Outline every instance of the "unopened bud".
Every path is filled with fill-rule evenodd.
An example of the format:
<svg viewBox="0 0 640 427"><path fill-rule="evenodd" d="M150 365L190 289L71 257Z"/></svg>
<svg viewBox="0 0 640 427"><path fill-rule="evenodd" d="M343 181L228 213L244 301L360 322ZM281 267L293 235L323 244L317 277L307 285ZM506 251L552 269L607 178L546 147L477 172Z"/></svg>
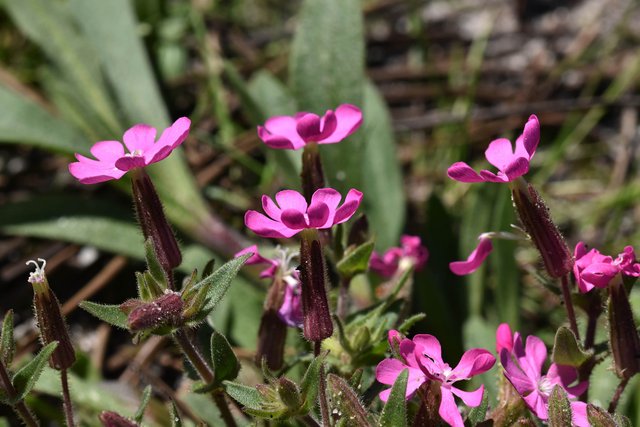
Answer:
<svg viewBox="0 0 640 427"><path fill-rule="evenodd" d="M138 424L112 411L103 411L99 417L101 422L104 427L138 427Z"/></svg>
<svg viewBox="0 0 640 427"><path fill-rule="evenodd" d="M278 314L278 310L282 303L284 295L284 287L289 286L281 279L276 279L270 287L265 300L264 311L262 315L258 334L258 338L255 362L259 365L264 357L269 370L278 370L282 367L284 360L284 350L287 331L287 326L282 320Z"/></svg>
<svg viewBox="0 0 640 427"><path fill-rule="evenodd" d="M621 378L630 378L640 370L639 360L640 350L640 341L633 316L633 314L628 295L621 280L618 278L612 281L608 287L610 296L608 313L609 317L610 339L611 351L613 356L616 374Z"/></svg>
<svg viewBox="0 0 640 427"><path fill-rule="evenodd" d="M172 270L176 267L182 262L181 253L172 229L167 220L164 213L163 208L154 186L150 178L142 168L138 168L133 175L132 183L134 204L140 225L142 229L145 240L151 238L154 246L156 256L166 275L170 278Z"/></svg>
<svg viewBox="0 0 640 427"><path fill-rule="evenodd" d="M284 377L280 377L277 382L277 387L280 398L283 403L289 408L289 412L293 413L297 412L302 405L302 400L298 386L294 382Z"/></svg>
<svg viewBox="0 0 640 427"><path fill-rule="evenodd" d="M179 294L175 292L170 292L149 303L142 303L131 311L128 316L128 323L131 331L138 331L148 329L153 329L165 326L173 327L181 325L182 321L182 315L183 303Z"/></svg>
<svg viewBox="0 0 640 427"><path fill-rule="evenodd" d="M75 354L68 331L67 327L62 314L60 304L56 296L50 288L44 271L46 264L45 259L38 259L42 264L41 268L35 261L28 261L26 265L35 264L35 271L30 274L28 281L32 284L34 292L34 307L41 338L43 345L47 345L52 342L57 341L58 345L49 359L49 363L52 368L59 370L66 369L73 365L76 359Z"/></svg>
<svg viewBox="0 0 640 427"><path fill-rule="evenodd" d="M514 204L524 228L531 238L540 253L546 270L551 277L558 278L567 274L573 268L573 258L565 241L550 216L549 211L543 200L533 186L520 178L512 183L512 196Z"/></svg>
<svg viewBox="0 0 640 427"><path fill-rule="evenodd" d="M317 342L329 337L333 334L333 326L328 305L326 287L326 270L324 257L320 243L312 234L315 230L303 230L301 244L300 258L301 264L300 269L302 306L304 315L303 334L307 340Z"/></svg>

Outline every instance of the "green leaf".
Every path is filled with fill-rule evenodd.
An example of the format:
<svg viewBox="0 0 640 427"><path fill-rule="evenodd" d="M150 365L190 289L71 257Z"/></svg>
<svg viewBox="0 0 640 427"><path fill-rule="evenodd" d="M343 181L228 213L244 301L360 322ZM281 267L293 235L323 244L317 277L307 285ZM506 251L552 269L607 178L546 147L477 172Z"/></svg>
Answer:
<svg viewBox="0 0 640 427"><path fill-rule="evenodd" d="M425 313L418 313L411 316L404 320L402 324L397 327L398 331L404 334L408 334L407 333L414 324L421 321L427 317Z"/></svg>
<svg viewBox="0 0 640 427"><path fill-rule="evenodd" d="M303 409L307 412L312 411L316 403L320 381L320 370L324 361L324 354L313 359L306 371L300 385L301 396L303 400Z"/></svg>
<svg viewBox="0 0 640 427"><path fill-rule="evenodd" d="M236 378L240 369L240 364L227 339L221 334L214 331L211 336L211 360L214 372L214 376L216 383L220 384L225 380L232 380Z"/></svg>
<svg viewBox="0 0 640 427"><path fill-rule="evenodd" d="M2 331L0 337L0 356L5 366L11 366L15 352L14 329L14 321L13 310L9 309L6 313L2 325Z"/></svg>
<svg viewBox="0 0 640 427"><path fill-rule="evenodd" d="M577 341L575 336L569 328L565 327L560 327L557 332L555 338L552 357L553 362L560 365L572 366L573 367L578 368L591 357L590 353L582 350L581 346Z"/></svg>
<svg viewBox="0 0 640 427"><path fill-rule="evenodd" d="M377 88L369 80L364 87L364 105L363 112L364 118L363 131L364 147L363 158L360 164L363 176L362 189L364 196L363 206L372 229L375 230L376 243L380 249L386 249L392 246L397 246L399 238L405 223L406 203L402 174L397 157L392 125L389 111Z"/></svg>
<svg viewBox="0 0 640 427"><path fill-rule="evenodd" d="M349 103L361 106L363 99L363 83L365 79L364 64L364 36L361 0L305 0L299 14L299 22L292 46L289 67L290 82L300 111L308 111L321 114L328 109L334 109L342 103ZM320 148L325 173L330 185L343 193L351 187L361 189L365 177L362 169L365 140L363 136L356 133L346 141L329 147L325 146Z"/></svg>
<svg viewBox="0 0 640 427"><path fill-rule="evenodd" d="M549 427L559 427L570 426L572 423L572 412L569 400L565 391L560 385L556 385L553 390L549 399L549 405L548 409L549 413Z"/></svg>
<svg viewBox="0 0 640 427"><path fill-rule="evenodd" d="M50 343L41 349L38 354L15 374L12 380L13 385L17 392L17 396L13 401L14 404L24 399L33 388L46 365L50 357L53 353L58 344L57 341Z"/></svg>
<svg viewBox="0 0 640 427"><path fill-rule="evenodd" d="M207 301L200 314L201 319L205 317L211 312L224 296L238 272L247 259L252 255L247 254L240 257L235 258L224 264L213 273L194 286L194 290L204 287L208 288L207 295Z"/></svg>
<svg viewBox="0 0 640 427"><path fill-rule="evenodd" d="M223 383L226 393L247 409L252 410L262 410L262 396L256 388L229 381L224 381Z"/></svg>
<svg viewBox="0 0 640 427"><path fill-rule="evenodd" d="M49 150L71 154L79 148L88 145L89 141L79 132L67 123L55 117L42 107L24 96L17 93L10 89L6 88L0 84L0 109L3 113L0 117L0 140L4 142L17 143L26 143Z"/></svg>
<svg viewBox="0 0 640 427"><path fill-rule="evenodd" d="M164 271L158 259L155 249L153 241L150 237L144 242L145 254L145 258L147 262L147 267L150 274L157 284L164 289L166 289L167 285L165 276Z"/></svg>
<svg viewBox="0 0 640 427"><path fill-rule="evenodd" d="M343 258L337 263L337 268L340 274L345 277L352 277L357 274L364 273L368 268L370 258L374 248L375 242L371 240L347 252Z"/></svg>
<svg viewBox="0 0 640 427"><path fill-rule="evenodd" d="M480 405L470 409L467 419L471 426L475 426L478 425L485 420L487 411L488 410L489 402L488 394L486 391L483 395L482 401Z"/></svg>
<svg viewBox="0 0 640 427"><path fill-rule="evenodd" d="M150 400L152 388L149 384L143 391L141 399L140 404L133 418L137 424L141 424L143 419L145 410Z"/></svg>
<svg viewBox="0 0 640 427"><path fill-rule="evenodd" d="M616 427L632 427L632 424L629 418L624 415L618 413L614 413L613 417L616 424Z"/></svg>
<svg viewBox="0 0 640 427"><path fill-rule="evenodd" d="M119 305L108 305L100 304L88 301L83 301L78 305L83 309L98 318L114 326L128 330L128 318L126 314L120 310Z"/></svg>
<svg viewBox="0 0 640 427"><path fill-rule="evenodd" d="M379 422L380 427L398 427L407 425L406 396L405 396L408 378L408 369L404 369L397 378L392 387L391 392L381 414Z"/></svg>
<svg viewBox="0 0 640 427"><path fill-rule="evenodd" d="M182 422L181 417L174 400L171 400L170 411L169 410L171 425L173 427L182 427L183 423Z"/></svg>

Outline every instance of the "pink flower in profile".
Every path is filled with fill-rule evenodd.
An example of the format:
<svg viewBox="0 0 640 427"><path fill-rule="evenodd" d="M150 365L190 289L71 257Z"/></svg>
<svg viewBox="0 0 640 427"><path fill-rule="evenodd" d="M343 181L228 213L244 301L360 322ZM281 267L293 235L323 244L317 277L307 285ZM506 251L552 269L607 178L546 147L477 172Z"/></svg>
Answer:
<svg viewBox="0 0 640 427"><path fill-rule="evenodd" d="M350 189L343 204L339 206L342 197L339 192L331 188L323 188L318 190L313 194L309 205L301 194L293 190L284 190L277 193L275 197L277 204L269 197L265 195L262 198L262 205L265 212L268 216L253 210L246 211L245 222L246 226L259 236L271 238L290 238L302 230L310 228L325 229L346 221L350 219L357 209L362 199L362 193L354 189Z"/></svg>
<svg viewBox="0 0 640 427"><path fill-rule="evenodd" d="M300 283L299 277L296 285L287 284L282 304L278 311L279 318L286 324L291 327L302 328L304 320L302 304Z"/></svg>
<svg viewBox="0 0 640 427"><path fill-rule="evenodd" d="M257 245L252 245L236 253L234 256L236 258L249 253L253 254L245 263L245 265L253 265L266 264L269 266L263 270L260 274L259 278L271 278L275 277L277 270L282 263L278 260L266 258L260 255Z"/></svg>
<svg viewBox="0 0 640 427"><path fill-rule="evenodd" d="M512 351L514 343L513 344L514 337L508 324L506 323L501 323L498 327L496 331L496 351L499 355L501 350L505 349L510 352Z"/></svg>
<svg viewBox="0 0 640 427"><path fill-rule="evenodd" d="M450 166L447 173L450 178L464 183L485 182L510 182L523 175L529 171L529 164L534 155L540 139L540 128L538 118L532 114L525 125L523 133L517 138L514 151L511 143L508 139L502 138L492 141L485 152L486 159L499 170L497 174L487 170L482 170L479 174L464 162L457 162Z"/></svg>
<svg viewBox="0 0 640 427"><path fill-rule="evenodd" d="M574 252L575 261L573 269L574 274L580 292L585 293L591 291L594 287L603 288L607 287L613 278L619 273L629 276L640 277L640 264L636 262L635 253L633 247L629 246L625 247L623 252L619 254L615 260L610 256L603 255L596 249L587 250L587 245L583 242L579 242L576 246Z"/></svg>
<svg viewBox="0 0 640 427"><path fill-rule="evenodd" d="M449 267L452 272L457 275L467 275L472 273L478 269L487 257L493 248L491 240L483 234L480 236L478 245L469 256L466 261L457 261L449 263Z"/></svg>
<svg viewBox="0 0 640 427"><path fill-rule="evenodd" d="M586 403L575 401L588 387L588 381L584 381L572 386L577 381L578 375L577 370L572 367L552 364L546 374L542 376L542 367L547 358L547 350L543 342L538 337L532 336L527 337L525 348L520 335L517 331L514 335L514 343L511 352L506 348L501 349L500 356L505 375L530 409L542 420L548 420L548 403L551 393L556 385L560 385L566 392L570 400L574 400L571 404L573 424L580 427L588 427L586 408Z"/></svg>
<svg viewBox="0 0 640 427"><path fill-rule="evenodd" d="M170 127L166 128L156 143L156 129L144 124L137 124L125 132L123 138L124 144L129 152L125 153L125 148L120 141L99 141L90 149L91 153L97 160L89 158L76 153L77 162L70 163L68 167L71 174L84 184L92 184L120 178L129 170L146 166L164 159L185 140L188 135L191 121L187 118L183 117L175 121Z"/></svg>
<svg viewBox="0 0 640 427"><path fill-rule="evenodd" d="M424 267L429 255L427 248L421 244L421 239L417 236L403 235L400 240L401 246L388 249L383 255L374 252L371 257L370 262L370 269L383 277L388 278L393 276L403 265L410 266L414 266L416 270L420 270Z"/></svg>
<svg viewBox="0 0 640 427"><path fill-rule="evenodd" d="M258 134L261 140L270 147L278 149L291 149L296 150L303 147L309 142L316 142L320 144L327 144L340 142L354 132L362 124L362 114L359 108L349 104L342 104L335 111L329 110L321 117L313 113L301 112L293 116L278 116L268 119L264 126L258 126Z"/></svg>
<svg viewBox="0 0 640 427"><path fill-rule="evenodd" d="M441 400L439 410L440 417L451 426L460 427L464 426L462 417L455 402L454 395L459 397L467 405L473 407L479 406L482 400L484 389L483 385L475 391L469 392L461 390L453 386L455 382L467 380L492 368L495 362L494 356L486 350L477 348L466 351L456 367L452 368L442 360L440 343L434 336L427 334L420 334L411 339L403 339L400 343L400 356L404 359L404 363L396 359L386 359L379 363L376 369L376 379L383 384L392 385L403 370L408 368L409 376L406 392L407 399L411 398L417 389L428 380L440 383L441 393ZM390 388L380 393L381 400L386 401L390 393ZM395 333L389 337L396 337Z"/></svg>

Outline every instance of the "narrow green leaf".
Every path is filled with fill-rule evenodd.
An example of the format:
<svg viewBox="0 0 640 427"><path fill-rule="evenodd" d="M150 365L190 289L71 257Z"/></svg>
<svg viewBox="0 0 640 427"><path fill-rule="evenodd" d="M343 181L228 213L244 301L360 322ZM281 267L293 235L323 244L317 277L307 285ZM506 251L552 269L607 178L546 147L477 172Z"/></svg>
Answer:
<svg viewBox="0 0 640 427"><path fill-rule="evenodd" d="M368 268L370 258L374 248L375 242L371 240L347 252L343 258L337 263L337 268L341 275L345 277L352 277L357 274L364 273Z"/></svg>
<svg viewBox="0 0 640 427"><path fill-rule="evenodd" d="M223 380L231 380L235 379L239 372L240 368L240 364L227 339L221 334L214 331L211 336L211 360L214 372L214 376L216 383L220 384Z"/></svg>
<svg viewBox="0 0 640 427"><path fill-rule="evenodd" d="M486 391L483 395L482 401L480 405L471 409L468 415L467 420L472 427L478 425L485 420L487 411L488 410L489 402L488 394Z"/></svg>
<svg viewBox="0 0 640 427"><path fill-rule="evenodd" d="M171 425L173 427L182 427L183 423L179 412L175 403L175 401L171 400L171 404L169 408L169 412Z"/></svg>
<svg viewBox="0 0 640 427"><path fill-rule="evenodd" d="M147 267L151 276L154 278L157 284L164 285L165 290L167 286L163 268L162 267L155 252L154 244L151 238L149 238L144 242L145 254L145 258L147 262Z"/></svg>
<svg viewBox="0 0 640 427"><path fill-rule="evenodd" d="M315 406L318 394L318 390L320 383L320 370L324 361L324 356L321 355L313 359L306 371L300 384L301 394L303 401L303 407L306 412L312 411L314 406Z"/></svg>
<svg viewBox="0 0 640 427"><path fill-rule="evenodd" d="M58 344L57 342L52 342L42 348L38 354L15 374L12 380L13 385L17 392L17 396L12 403L16 403L24 399L33 388L46 365L50 357L53 353Z"/></svg>
<svg viewBox="0 0 640 427"><path fill-rule="evenodd" d="M11 366L15 352L14 329L14 321L13 310L9 309L6 313L2 325L2 331L0 337L0 356L5 366Z"/></svg>
<svg viewBox="0 0 640 427"><path fill-rule="evenodd" d="M404 334L406 334L413 325L421 321L427 317L425 313L417 313L404 320L402 324L397 327L398 331Z"/></svg>
<svg viewBox="0 0 640 427"><path fill-rule="evenodd" d="M398 427L407 425L406 396L405 396L408 378L408 369L404 369L397 378L392 387L391 392L381 414L379 422L379 427Z"/></svg>
<svg viewBox="0 0 640 427"><path fill-rule="evenodd" d="M360 163L364 178L362 182L362 190L364 194L364 209L372 229L376 235L376 243L379 249L386 249L397 244L405 222L406 204L402 174L397 156L390 114L384 101L377 88L368 80L364 88L364 101L363 110L364 118L363 131L364 147L363 158Z"/></svg>
<svg viewBox="0 0 640 427"><path fill-rule="evenodd" d="M591 357L591 353L582 350L581 346L577 341L575 336L568 327L560 327L557 332L555 338L552 357L553 362L560 365L572 366L578 368Z"/></svg>
<svg viewBox="0 0 640 427"><path fill-rule="evenodd" d="M149 384L143 391L141 399L140 404L133 418L137 424L141 424L143 419L145 410L150 400L152 388Z"/></svg>
<svg viewBox="0 0 640 427"><path fill-rule="evenodd" d="M572 412L569 400L565 391L560 385L556 385L553 390L549 399L549 405L548 409L549 413L549 427L559 427L570 426L572 423Z"/></svg>
<svg viewBox="0 0 640 427"><path fill-rule="evenodd" d="M128 330L127 315L121 311L119 305L107 305L95 303L88 301L84 301L79 304L81 308L103 321L117 327Z"/></svg>
<svg viewBox="0 0 640 427"><path fill-rule="evenodd" d="M224 296L238 272L247 259L252 255L248 254L233 259L224 264L213 273L194 286L194 290L204 286L208 289L207 294L207 301L200 314L200 318L204 318L211 312Z"/></svg>
<svg viewBox="0 0 640 427"><path fill-rule="evenodd" d="M258 390L254 387L246 386L245 385L229 381L224 381L223 383L226 393L246 408L258 410L262 408L262 396Z"/></svg>

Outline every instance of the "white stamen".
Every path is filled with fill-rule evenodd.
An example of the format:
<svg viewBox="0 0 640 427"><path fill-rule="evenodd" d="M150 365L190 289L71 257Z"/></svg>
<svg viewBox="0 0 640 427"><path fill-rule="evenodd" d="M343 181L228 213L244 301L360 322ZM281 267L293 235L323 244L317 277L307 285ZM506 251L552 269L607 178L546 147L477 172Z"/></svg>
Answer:
<svg viewBox="0 0 640 427"><path fill-rule="evenodd" d="M33 264L35 267L35 271L30 273L28 280L29 283L41 282L45 280L45 274L46 260L41 258L36 259L41 262L42 266L40 267L36 261L32 260L27 261L26 264L27 265Z"/></svg>

